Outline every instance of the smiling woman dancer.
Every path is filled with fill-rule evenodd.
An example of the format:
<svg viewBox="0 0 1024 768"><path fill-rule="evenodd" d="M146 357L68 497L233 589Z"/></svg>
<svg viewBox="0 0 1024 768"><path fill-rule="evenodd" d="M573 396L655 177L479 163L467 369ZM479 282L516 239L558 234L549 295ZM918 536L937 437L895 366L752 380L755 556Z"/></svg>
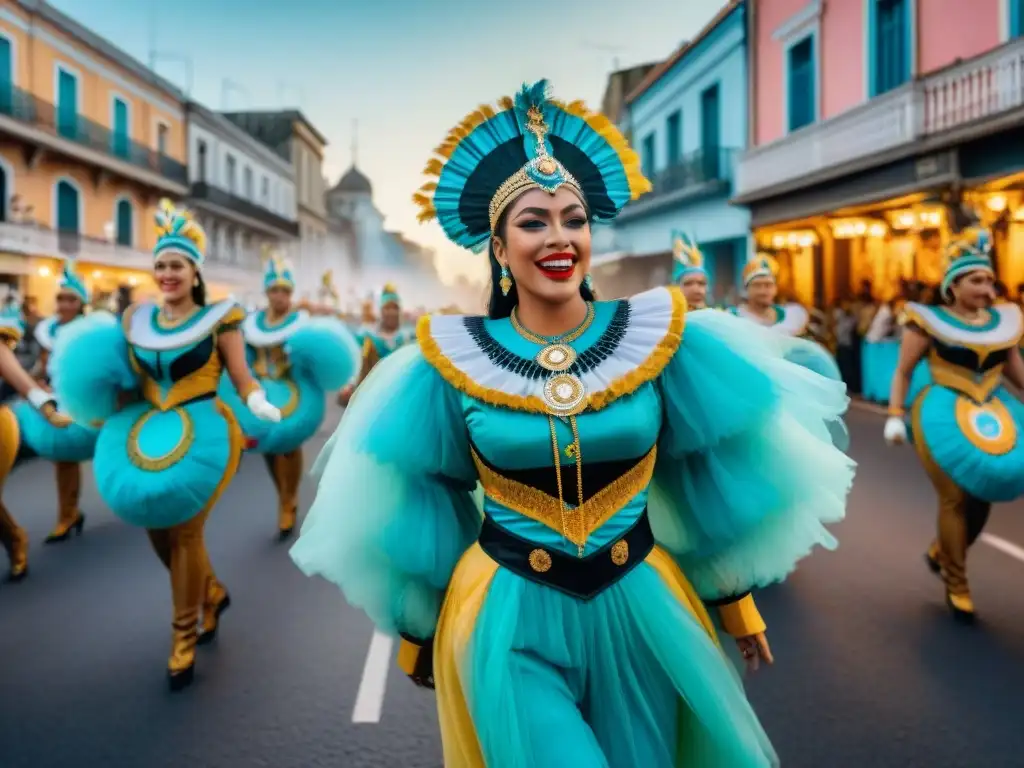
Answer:
<svg viewBox="0 0 1024 768"><path fill-rule="evenodd" d="M883 432L888 443L904 443L907 439L903 402L909 404L914 446L939 497L938 534L926 553L926 563L944 580L948 608L956 619L970 623L976 614L965 570L968 549L983 531L993 502L1011 501L1024 494L1024 405L1003 386L1006 380L1024 389L1024 361L1018 346L1024 333L1024 318L1018 305L1007 303L992 304L995 299L989 231L970 228L950 245L948 264L940 290L948 306L932 307L917 303L907 303L898 366L891 385L889 418ZM911 377L919 362L926 359L930 375L910 388Z"/></svg>
<svg viewBox="0 0 1024 768"><path fill-rule="evenodd" d="M222 376L220 397L233 411L247 437L255 441L255 451L263 455L278 496L278 536L282 541L292 535L297 517L303 462L303 444L316 433L324 419L326 408L326 392L334 392L357 372L360 359L360 349L352 333L335 317L311 317L307 311L293 308L292 298L296 285L292 267L276 254L271 254L265 269L264 288L268 301L268 308L249 314L242 326L250 364L270 402L281 410L281 422L265 422L252 413L237 394L229 372Z"/></svg>
<svg viewBox="0 0 1024 768"><path fill-rule="evenodd" d="M157 216L158 237L154 252L154 277L162 295L162 303L145 302L129 306L119 326L108 317L92 316L76 321L58 336L54 354L54 381L58 399L76 421L87 424L102 422L93 463L99 495L119 518L146 529L154 551L170 572L173 609L173 645L167 672L172 691L192 683L201 609L203 642L214 638L220 616L231 600L212 570L204 541L204 526L209 513L237 470L244 442L236 419L215 394L224 367L252 413L273 422L281 417L249 372L240 327L245 311L231 299L207 305L202 270L205 252L205 234L189 213L163 201Z"/></svg>
<svg viewBox="0 0 1024 768"><path fill-rule="evenodd" d="M462 247L489 248L493 285L488 317L436 316L420 320L417 346L400 350L378 365L359 392L320 461L321 487L291 555L302 570L331 579L385 631L402 635L400 663L418 684L436 687L446 765L456 768L748 767L777 765L777 759L722 648L704 604L711 603L751 667L771 659L764 627L748 591L783 578L816 545L835 546L823 523L842 519L853 464L829 443L824 417L838 418L847 404L842 387L782 359L786 346L804 343L754 329L722 312L687 312L679 288L658 288L628 300L593 302L590 286L591 220L611 220L628 201L650 188L625 140L608 120L577 103L554 102L543 80L494 108L480 107L451 132L425 170L437 178L416 195L425 219L436 217L450 239ZM482 516L472 497L479 480L485 496Z"/></svg>
<svg viewBox="0 0 1024 768"><path fill-rule="evenodd" d="M81 463L92 459L97 437L96 429L75 424L65 427L56 427L40 412L28 402L22 402L14 407L22 437L22 457L37 456L54 462L58 500L57 523L44 542L50 544L66 541L73 532L79 536L83 531L85 516L79 508L81 480ZM57 312L54 316L41 321L36 325L35 336L42 349L36 374L41 387L48 390L51 386L50 373L51 355L57 334L70 323L84 314L89 301L88 289L71 262L66 262L58 282Z"/></svg>

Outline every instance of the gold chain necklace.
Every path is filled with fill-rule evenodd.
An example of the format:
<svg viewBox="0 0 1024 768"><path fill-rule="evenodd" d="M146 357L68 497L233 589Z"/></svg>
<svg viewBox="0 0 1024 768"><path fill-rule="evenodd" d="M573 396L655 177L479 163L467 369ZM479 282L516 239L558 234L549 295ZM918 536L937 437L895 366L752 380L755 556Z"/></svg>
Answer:
<svg viewBox="0 0 1024 768"><path fill-rule="evenodd" d="M548 418L551 437L561 517L562 536L569 541L573 541L568 518L568 509L564 499L559 446L554 417L549 415ZM578 499L580 506L583 502L582 459L581 447L577 423L575 416L570 416L568 420L573 433L573 442L567 447L575 458ZM586 522L582 514L574 510L576 519L576 527L578 534L574 539L579 542L577 554L579 558L583 558L587 536Z"/></svg>
<svg viewBox="0 0 1024 768"><path fill-rule="evenodd" d="M518 319L517 307L513 308L510 317L513 327L520 336L533 343L543 345L547 345L559 343L566 344L573 342L583 335L589 328L595 318L595 310L593 302L588 302L586 315L582 323L575 329L565 334L546 338L533 333L524 327Z"/></svg>
<svg viewBox="0 0 1024 768"><path fill-rule="evenodd" d="M199 306L193 306L190 310L177 318L170 317L165 306L162 308L158 316L158 324L165 329L170 329L180 326L196 314L200 308Z"/></svg>
<svg viewBox="0 0 1024 768"><path fill-rule="evenodd" d="M593 302L588 302L586 316L580 326L566 334L552 338L544 338L525 329L519 321L517 311L513 308L510 318L512 326L519 335L532 343L544 346L534 358L538 365L554 374L545 381L542 393L542 398L550 414L564 419L582 412L587 406L587 393L585 385L578 377L567 372L577 359L577 354L570 343L583 335L592 325L596 313Z"/></svg>

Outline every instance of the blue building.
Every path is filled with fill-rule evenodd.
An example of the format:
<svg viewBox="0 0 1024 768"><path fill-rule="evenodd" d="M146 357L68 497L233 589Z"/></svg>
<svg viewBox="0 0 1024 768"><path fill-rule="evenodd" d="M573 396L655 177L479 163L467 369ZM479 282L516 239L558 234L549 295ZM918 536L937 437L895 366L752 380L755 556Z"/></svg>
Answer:
<svg viewBox="0 0 1024 768"><path fill-rule="evenodd" d="M622 210L610 238L607 234L595 241L594 276L604 293L629 293L671 280L671 230L685 230L697 241L705 256L714 299L734 298L743 262L747 259L751 217L746 209L729 205L735 160L747 142L747 101L746 2L732 0L690 41L650 72L628 96L620 124L629 136L655 189Z"/></svg>

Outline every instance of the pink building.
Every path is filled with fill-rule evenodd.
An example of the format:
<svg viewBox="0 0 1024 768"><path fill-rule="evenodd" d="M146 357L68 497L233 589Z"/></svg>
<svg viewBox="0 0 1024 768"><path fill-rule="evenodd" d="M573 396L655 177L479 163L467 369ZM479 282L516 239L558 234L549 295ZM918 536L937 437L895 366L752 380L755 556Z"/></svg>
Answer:
<svg viewBox="0 0 1024 768"><path fill-rule="evenodd" d="M918 222L905 230L913 234L938 217L940 234L953 227L947 202L964 200L990 217L1024 221L1024 197L1005 188L1024 179L1024 43L1024 0L748 0L750 111L748 148L739 162L733 202L751 207L752 221L760 246L792 251L794 292L815 304L846 292L862 278L892 282L895 278L918 276L917 243L903 242L898 260L889 253L901 236L894 222ZM1006 269L1007 282L1024 279L1023 265ZM884 246L885 254L869 253L878 249L869 232ZM1014 226L1007 226L1007 238L1015 238Z"/></svg>

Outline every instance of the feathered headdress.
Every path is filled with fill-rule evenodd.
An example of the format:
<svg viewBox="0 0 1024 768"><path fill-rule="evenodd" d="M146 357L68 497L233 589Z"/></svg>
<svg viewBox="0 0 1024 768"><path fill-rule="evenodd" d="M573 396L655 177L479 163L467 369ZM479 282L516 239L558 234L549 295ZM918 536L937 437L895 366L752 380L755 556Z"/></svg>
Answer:
<svg viewBox="0 0 1024 768"><path fill-rule="evenodd" d="M990 230L979 227L972 227L962 231L946 248L946 268L940 288L942 296L949 296L948 292L955 280L971 272L980 270L995 274L991 258L992 241Z"/></svg>
<svg viewBox="0 0 1024 768"><path fill-rule="evenodd" d="M689 274L699 273L705 276L704 258L694 239L680 231L672 230L672 246L674 263L673 282L677 283Z"/></svg>
<svg viewBox="0 0 1024 768"><path fill-rule="evenodd" d="M745 266L742 274L743 284L746 288L753 280L763 277L769 277L774 279L778 276L779 266L775 258L768 254L764 253L756 253L752 259Z"/></svg>
<svg viewBox="0 0 1024 768"><path fill-rule="evenodd" d="M296 286L293 271L290 265L279 253L271 251L267 260L263 282L264 290L268 291L275 287L283 287L293 291Z"/></svg>
<svg viewBox="0 0 1024 768"><path fill-rule="evenodd" d="M162 199L156 215L157 241L154 251L154 259L168 252L178 253L192 261L197 269L201 269L204 263L207 239L204 230L193 218L190 212L184 209L178 209L170 200Z"/></svg>
<svg viewBox="0 0 1024 768"><path fill-rule="evenodd" d="M89 304L89 292L85 284L80 275L76 272L73 260L68 259L64 263L61 274L58 280L58 292L66 292L72 294L84 304Z"/></svg>
<svg viewBox="0 0 1024 768"><path fill-rule="evenodd" d="M380 299L380 306L382 307L390 303L398 305L402 304L396 287L392 283L388 282L383 287Z"/></svg>
<svg viewBox="0 0 1024 768"><path fill-rule="evenodd" d="M615 125L602 114L592 112L580 101L565 103L548 98L546 80L524 86L515 98L500 98L497 109L483 104L452 129L423 169L425 175L436 178L422 186L412 199L420 207L420 222L436 218L449 239L459 246L482 251L506 207L528 189L542 189L552 194L562 186L570 188L585 201L595 221L610 221L631 200L650 190L652 185L641 173L639 159Z"/></svg>
<svg viewBox="0 0 1024 768"><path fill-rule="evenodd" d="M334 283L333 270L328 268L321 276L321 283L319 292L321 296L329 298L335 302L340 298L336 287Z"/></svg>

